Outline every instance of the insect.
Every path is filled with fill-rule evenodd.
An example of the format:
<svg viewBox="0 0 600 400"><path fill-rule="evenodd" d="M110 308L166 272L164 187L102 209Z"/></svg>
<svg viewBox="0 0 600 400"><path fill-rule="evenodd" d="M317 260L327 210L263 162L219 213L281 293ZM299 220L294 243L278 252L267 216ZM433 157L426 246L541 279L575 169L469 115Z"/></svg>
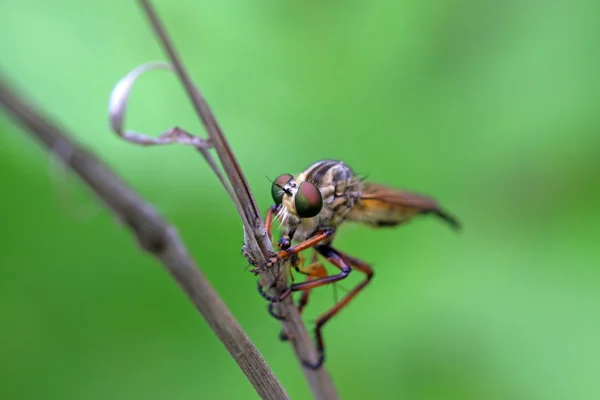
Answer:
<svg viewBox="0 0 600 400"><path fill-rule="evenodd" d="M316 320L314 333L319 357L317 364L304 362L305 366L316 369L322 365L325 355L322 327L337 314L369 283L373 276L373 269L363 261L332 247L337 229L344 221L352 221L375 227L390 227L403 224L415 216L427 214L435 215L452 227L458 229L460 225L457 219L442 210L436 201L428 197L369 182L356 176L350 167L340 161L325 160L314 163L299 175L282 174L272 182L272 196L275 204L269 208L265 223L267 232L272 240L272 226L275 218L280 221L281 238L277 242L278 252L264 265L253 270L256 274L282 260L292 257L292 263L298 271L298 257L302 251L312 248L331 264L339 269L339 273L332 275L324 274L324 267L313 258L313 263L299 271L309 276L305 282L293 283L283 292L277 296L267 296L259 280L259 292L271 302L269 309L273 315L273 303L284 299L294 292L302 292L299 305L300 311L305 307L312 289L343 280L354 269L366 275L363 280Z"/></svg>

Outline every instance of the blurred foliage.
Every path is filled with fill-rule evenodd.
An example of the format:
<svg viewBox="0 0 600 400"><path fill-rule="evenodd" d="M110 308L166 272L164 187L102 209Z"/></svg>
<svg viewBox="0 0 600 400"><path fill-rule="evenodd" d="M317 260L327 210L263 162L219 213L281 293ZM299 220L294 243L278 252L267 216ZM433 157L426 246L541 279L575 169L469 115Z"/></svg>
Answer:
<svg viewBox="0 0 600 400"><path fill-rule="evenodd" d="M372 180L433 195L462 220L466 228L458 236L433 219L424 218L396 230L375 230L353 225L342 228L336 246L374 264L376 274L371 286L325 328L327 364L343 398L470 399L600 399L599 245L600 97L600 3L589 1L345 1L314 2L156 1L159 11L195 79L221 122L263 210L270 205L270 176L299 171L321 158L342 159ZM0 256L0 399L144 399L256 398L255 392L219 342L159 264L136 249L131 238L74 178L66 174L9 119L0 117L3 139L0 154L2 249ZM0 6L1 69L176 224L198 262L294 399L311 396L289 345L278 342L279 324L270 318L240 251L243 231L235 210L202 159L187 147L141 148L122 142L107 130L107 100L113 84L137 64L164 58L136 3L111 0L101 2L4 0ZM141 79L132 96L128 126L140 131L158 133L175 124L197 133L203 131L174 76L156 71ZM306 314L309 322L334 301L332 289L318 290ZM360 278L355 274L341 285L347 289Z"/></svg>

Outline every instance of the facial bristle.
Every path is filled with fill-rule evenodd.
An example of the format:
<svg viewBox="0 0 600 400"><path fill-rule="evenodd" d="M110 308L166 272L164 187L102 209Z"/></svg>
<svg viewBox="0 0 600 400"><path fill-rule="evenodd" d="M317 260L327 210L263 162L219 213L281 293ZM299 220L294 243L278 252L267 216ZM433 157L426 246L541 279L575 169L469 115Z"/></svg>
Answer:
<svg viewBox="0 0 600 400"><path fill-rule="evenodd" d="M282 226L286 226L288 222L290 215L287 211L285 207L280 207L279 211L277 215L277 219L280 221L279 228L281 229Z"/></svg>

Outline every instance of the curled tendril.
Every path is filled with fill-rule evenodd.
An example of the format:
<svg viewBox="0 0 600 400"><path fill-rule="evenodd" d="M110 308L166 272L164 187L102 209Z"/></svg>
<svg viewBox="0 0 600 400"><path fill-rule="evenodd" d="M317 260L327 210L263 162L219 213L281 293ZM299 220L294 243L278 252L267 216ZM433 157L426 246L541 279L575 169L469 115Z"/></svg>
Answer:
<svg viewBox="0 0 600 400"><path fill-rule="evenodd" d="M141 75L149 71L160 69L174 71L173 67L170 64L162 62L149 62L136 67L120 80L116 84L111 93L108 107L110 127L120 138L132 143L145 146L158 145L164 145L177 143L195 147L203 156L231 198L234 198L232 189L226 180L214 159L208 150L213 147L209 139L205 139L194 135L178 127L173 127L157 137L153 137L140 133L134 131L124 130L125 113L129 96L135 82Z"/></svg>
<svg viewBox="0 0 600 400"><path fill-rule="evenodd" d="M204 139L194 135L178 127L173 127L157 137L153 137L133 131L125 130L123 128L128 99L134 84L141 75L152 70L160 69L174 71L170 64L162 62L150 62L140 65L131 71L116 84L111 93L109 101L109 117L111 129L124 140L140 145L161 145L178 143L195 147L199 149L206 149L212 147L208 139Z"/></svg>

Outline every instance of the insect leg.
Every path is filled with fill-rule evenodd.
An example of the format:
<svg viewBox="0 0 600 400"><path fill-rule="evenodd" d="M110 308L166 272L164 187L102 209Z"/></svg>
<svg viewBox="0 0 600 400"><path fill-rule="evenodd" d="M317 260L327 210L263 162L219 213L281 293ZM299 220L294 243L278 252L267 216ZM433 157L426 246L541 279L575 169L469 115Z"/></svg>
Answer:
<svg viewBox="0 0 600 400"><path fill-rule="evenodd" d="M294 291L303 291L304 303L304 307L308 301L309 293L313 288L322 286L344 279L349 275L351 268L340 253L327 245L315 246L316 251L328 259L331 264L337 267L342 271L338 275L326 276L291 285L280 296L272 297L265 294L259 282L259 292L266 298L271 301L279 301L290 295ZM327 313L320 317L315 328L315 334L319 356L317 363L312 363L303 361L303 365L312 369L318 369L322 364L324 360L324 346L321 333L321 329L322 325L343 307L362 287L358 287L349 293ZM327 318L327 314L331 314ZM361 285L366 285L366 282Z"/></svg>
<svg viewBox="0 0 600 400"><path fill-rule="evenodd" d="M258 291L264 298L272 302L278 302L283 300L289 296L293 292L298 291L302 291L326 285L344 279L349 275L351 268L342 258L337 251L326 245L315 247L315 250L328 259L331 264L337 267L342 271L338 274L329 276L325 276L320 278L299 283L293 284L285 289L282 293L277 296L270 296L265 292L260 279L258 282Z"/></svg>
<svg viewBox="0 0 600 400"><path fill-rule="evenodd" d="M306 275L310 275L311 268L312 264L307 267L304 267L304 263L305 261L302 253L298 253L291 259L291 267L301 274ZM268 306L268 311L271 316L278 320L282 320L286 318L285 317L275 312L275 306L276 302L270 302ZM258 288L260 294L265 297L262 283ZM294 276L290 268L288 272L292 283L294 282ZM316 263L316 259L317 258L313 257L313 264ZM309 272L304 272L308 267Z"/></svg>
<svg viewBox="0 0 600 400"><path fill-rule="evenodd" d="M315 250L312 260L311 264L307 266L295 267L298 272L303 274L307 276L307 280L314 280L323 277L327 276L327 272L322 262L319 262L318 258L318 254ZM298 310L301 315L308 302L310 295L311 289L303 290L298 304ZM280 334L280 340L285 341L289 339L288 335L282 330ZM269 303L270 311L275 303Z"/></svg>
<svg viewBox="0 0 600 400"><path fill-rule="evenodd" d="M289 257L292 255L302 251L309 248L314 247L324 240L330 238L333 233L330 229L316 231L311 237L302 242L285 249L280 250L276 253L274 257L270 258L267 262L263 267L257 267L250 270L255 274L257 274L268 268L272 267L274 264L281 260Z"/></svg>
<svg viewBox="0 0 600 400"><path fill-rule="evenodd" d="M303 362L306 367L313 369L318 369L322 364L325 358L324 347L324 343L322 335L322 329L326 322L328 321L346 306L369 282L373 276L373 270L368 264L358 259L346 254L340 252L330 247L326 247L322 254L329 252L339 257L328 257L329 261L336 266L349 264L354 268L365 274L366 278L349 292L337 303L330 309L318 318L315 325L315 337L317 344L317 348L319 355L319 361L315 364Z"/></svg>
<svg viewBox="0 0 600 400"><path fill-rule="evenodd" d="M278 205L275 204L270 207L269 207L265 220L265 228L267 232L270 241L272 242L272 226L275 215L278 208Z"/></svg>
<svg viewBox="0 0 600 400"><path fill-rule="evenodd" d="M314 247L324 240L330 238L333 232L328 229L324 230L318 231L309 238L302 242L292 246L286 249L278 251L275 257L280 260L302 251L306 249Z"/></svg>
<svg viewBox="0 0 600 400"><path fill-rule="evenodd" d="M311 289L303 290L298 304L298 310L300 315L307 304L309 299ZM276 319L280 320L285 319L285 317L275 312L275 305L278 303L275 301L271 301L268 306L268 311L270 315ZM283 341L288 340L288 336L283 330L280 334L280 339ZM302 274L308 275L307 280L311 280L316 279L316 277L307 273L300 271ZM314 267L320 267L324 269L322 263L315 263ZM310 265L305 268L313 268L313 264Z"/></svg>
<svg viewBox="0 0 600 400"><path fill-rule="evenodd" d="M273 241L272 228L273 222L276 216L276 214L280 206L275 204L269 207L265 220L265 229L271 242ZM290 247L290 241L291 243L290 237L292 237L294 233L293 229L289 234L289 236L285 236L279 239L277 246L281 249L286 249Z"/></svg>

